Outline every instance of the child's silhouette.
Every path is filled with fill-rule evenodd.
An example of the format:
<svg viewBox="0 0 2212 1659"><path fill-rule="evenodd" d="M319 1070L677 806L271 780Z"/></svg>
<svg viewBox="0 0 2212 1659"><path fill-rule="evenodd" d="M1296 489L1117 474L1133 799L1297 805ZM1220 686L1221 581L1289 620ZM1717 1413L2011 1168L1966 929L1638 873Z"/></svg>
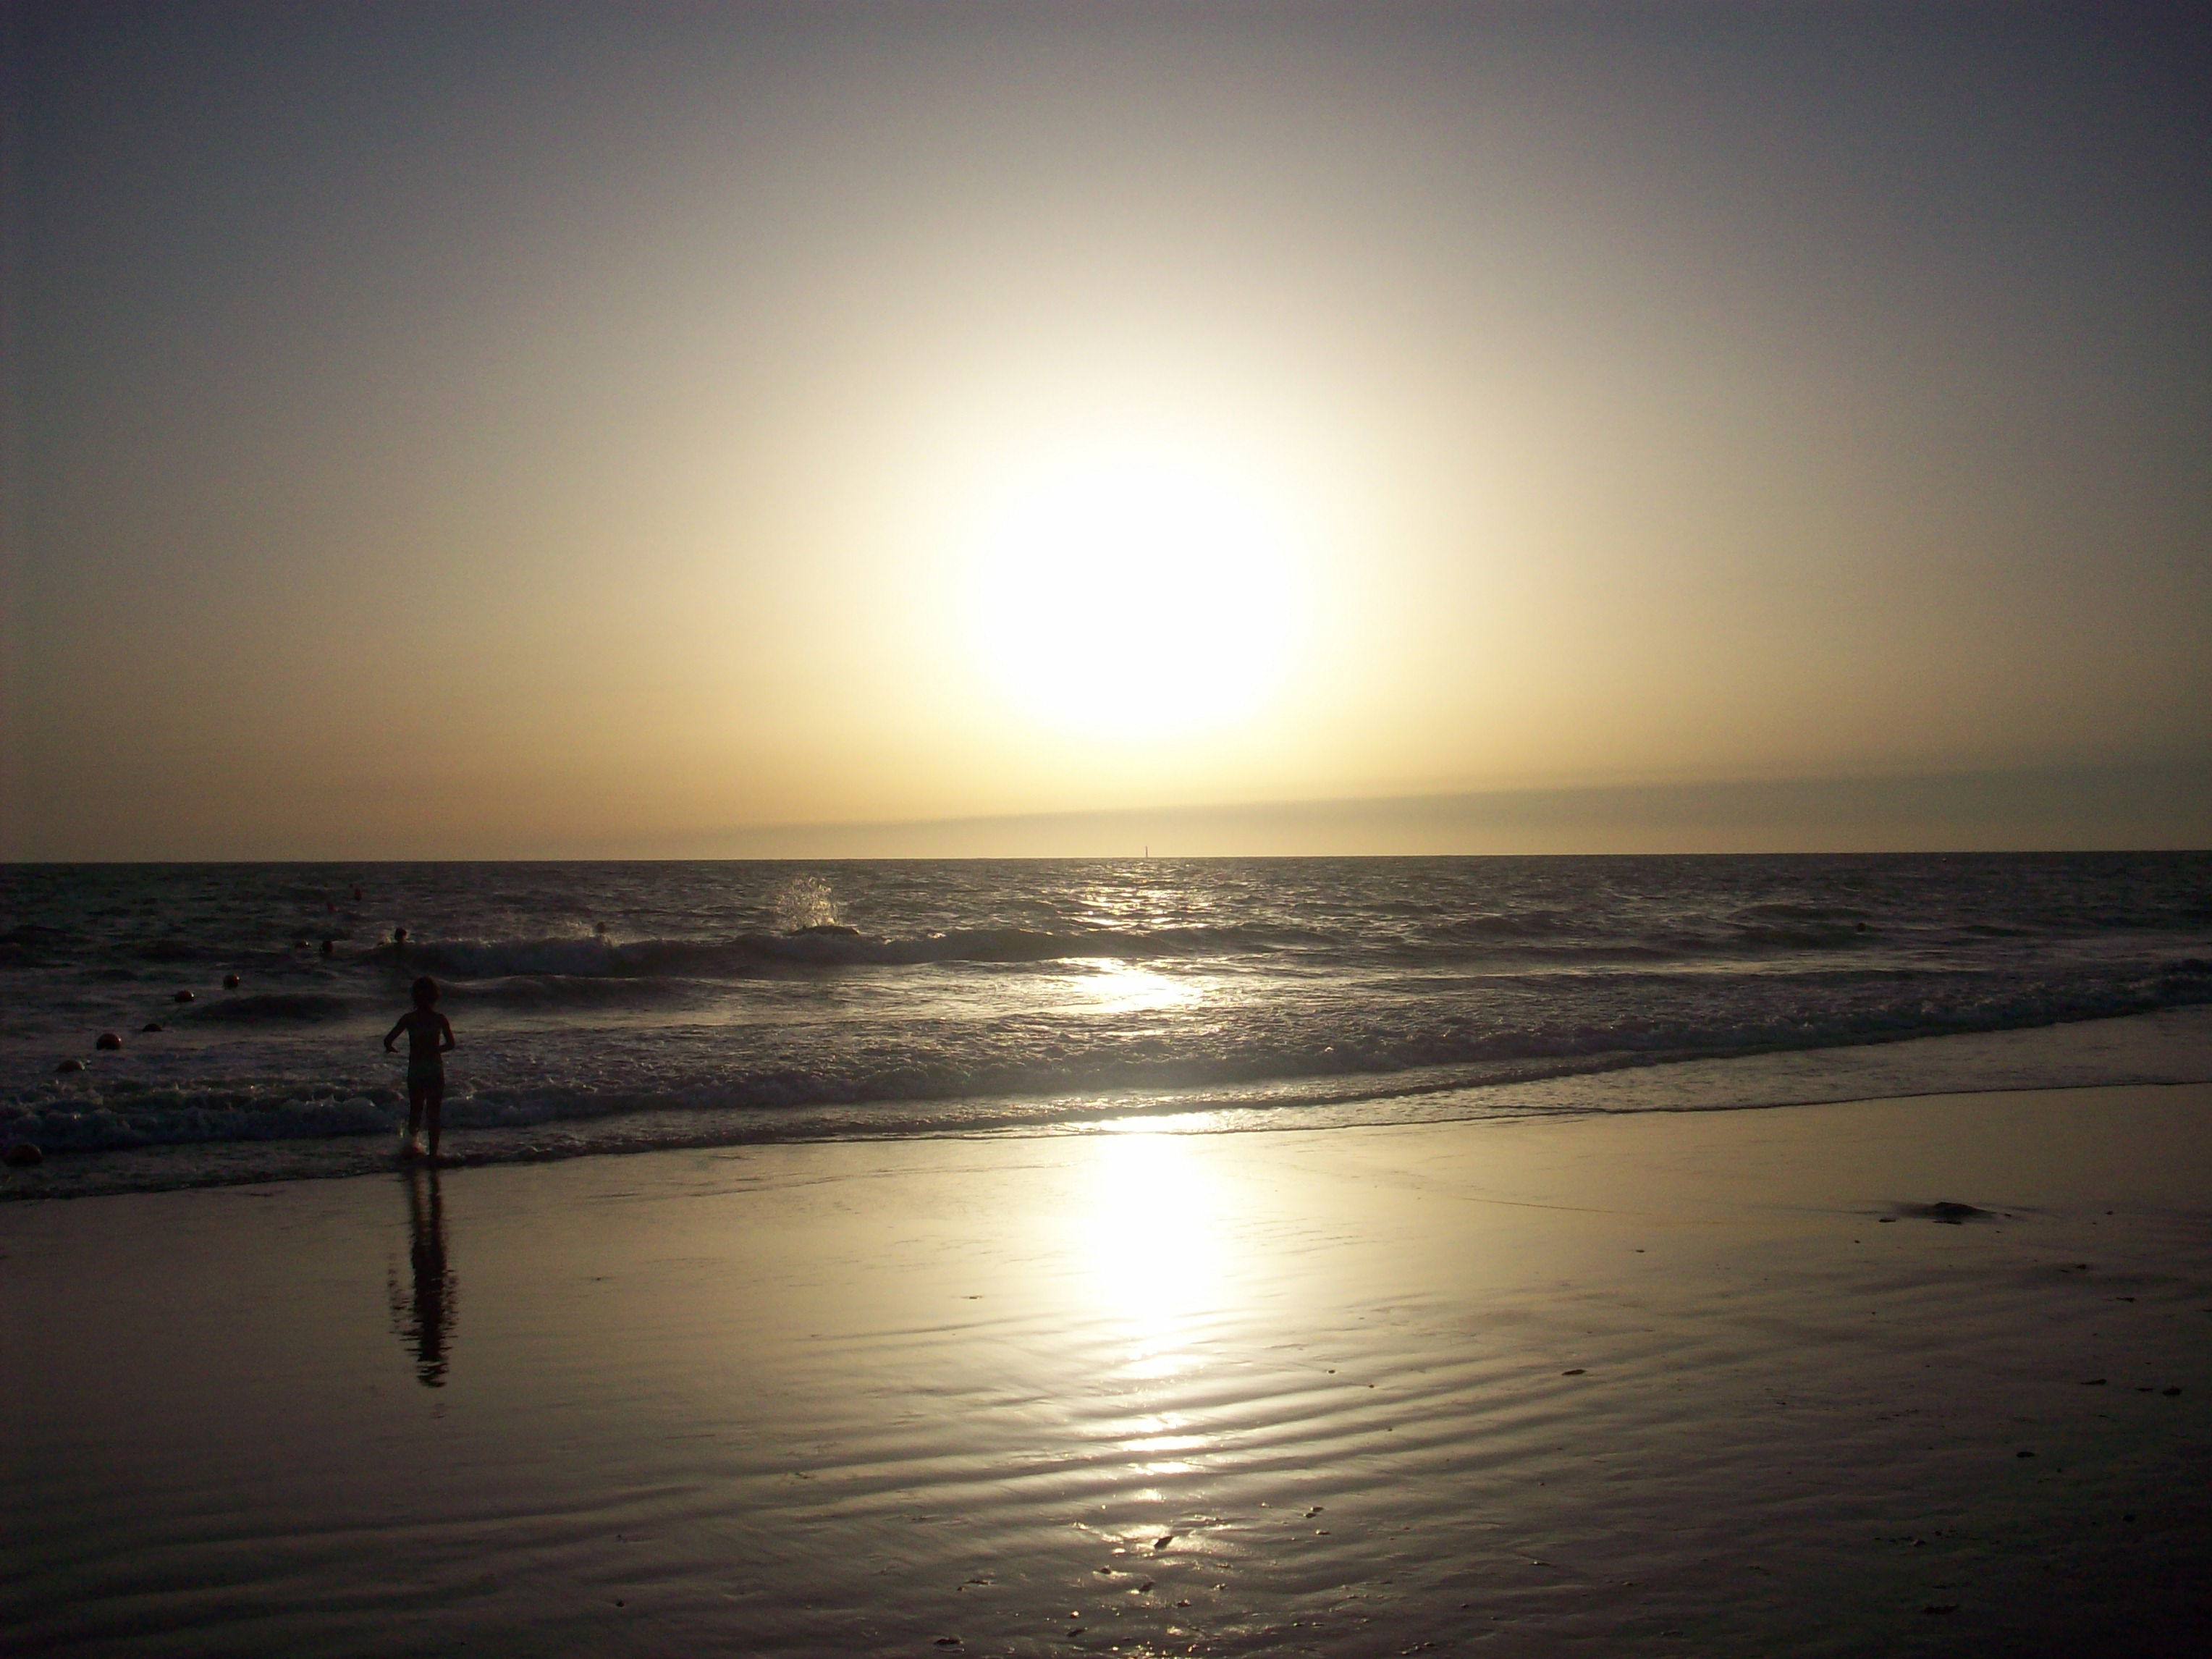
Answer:
<svg viewBox="0 0 2212 1659"><path fill-rule="evenodd" d="M427 1113L429 1158L434 1162L438 1152L445 1081L441 1055L457 1046L449 1022L434 1008L440 992L431 977L416 978L410 990L415 1006L401 1017L383 1042L387 1053L393 1052L395 1041L404 1031L410 1043L408 1064L409 1120L403 1146L403 1157L420 1157L423 1150L420 1137Z"/></svg>

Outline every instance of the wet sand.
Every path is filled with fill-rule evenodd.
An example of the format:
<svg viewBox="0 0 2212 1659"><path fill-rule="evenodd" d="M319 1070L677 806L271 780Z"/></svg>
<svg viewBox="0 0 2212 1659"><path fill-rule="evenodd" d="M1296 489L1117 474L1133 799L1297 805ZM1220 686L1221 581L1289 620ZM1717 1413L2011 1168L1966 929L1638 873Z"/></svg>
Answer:
<svg viewBox="0 0 2212 1659"><path fill-rule="evenodd" d="M766 1146L375 1177L10 1206L0 1212L0 1382L7 1398L0 1611L10 1651L81 1653L1632 1653L2187 1652L2212 1591L2212 1085L1929 1097L1753 1111L1218 1134L1133 1132L1052 1138ZM1942 1199L1989 1212L1953 1224L1917 1209Z"/></svg>

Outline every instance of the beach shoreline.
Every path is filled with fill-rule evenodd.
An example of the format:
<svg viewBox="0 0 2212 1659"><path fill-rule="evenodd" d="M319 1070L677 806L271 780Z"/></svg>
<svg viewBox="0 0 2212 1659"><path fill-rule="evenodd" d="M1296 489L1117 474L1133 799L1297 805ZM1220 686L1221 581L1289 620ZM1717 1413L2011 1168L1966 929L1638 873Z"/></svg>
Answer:
<svg viewBox="0 0 2212 1659"><path fill-rule="evenodd" d="M1217 1133L1649 1112L1759 1109L1944 1094L2212 1081L2212 1006L2190 1006L2097 1019L1850 1044L1567 1068L1482 1085L1437 1085L1415 1073L1346 1078L1343 1097L1267 1103L1262 1097L1225 1106L1162 1091L1086 1096L1057 1103L971 1101L896 1106L886 1127L836 1115L817 1122L802 1109L640 1109L592 1120L495 1127L448 1127L447 1150L474 1167L811 1141L1045 1137L1103 1133L1139 1121L1168 1133ZM59 1152L33 1168L0 1168L0 1202L387 1175L394 1164L392 1140L382 1133L294 1139L202 1140L87 1153ZM942 1117L937 1127L915 1127L933 1110Z"/></svg>
<svg viewBox="0 0 2212 1659"><path fill-rule="evenodd" d="M42 1651L654 1652L681 1645L775 1652L1543 1652L1588 1640L1629 1652L2166 1652L2202 1619L2212 1538L2212 1085L2176 1085L1865 1101L1766 1112L1663 1112L1204 1135L1138 1124L1090 1135L793 1144L11 1206L0 1214L10 1438L6 1622Z"/></svg>

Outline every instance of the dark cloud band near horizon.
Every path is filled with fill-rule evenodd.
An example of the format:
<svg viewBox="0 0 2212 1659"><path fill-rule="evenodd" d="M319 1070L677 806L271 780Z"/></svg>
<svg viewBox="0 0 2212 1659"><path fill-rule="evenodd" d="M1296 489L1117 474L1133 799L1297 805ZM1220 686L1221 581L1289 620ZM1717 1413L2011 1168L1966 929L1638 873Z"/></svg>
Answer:
<svg viewBox="0 0 2212 1659"><path fill-rule="evenodd" d="M2072 852L2180 850L2212 846L2212 763L2046 768L1872 778L1785 779L1459 793L1361 800L1248 804L921 823L777 826L702 840L702 856L829 858L1056 857L1512 856L1547 854L1614 855L1655 853Z"/></svg>
<svg viewBox="0 0 2212 1659"><path fill-rule="evenodd" d="M87 840L69 854L30 853L28 862L550 860L829 860L1431 857L1620 856L1645 854L2077 853L2190 850L2212 846L2212 761L2063 766L1869 777L1792 778L1506 789L1361 799L1189 805L931 820L740 825L675 837L661 833L532 838L502 825L468 840L441 831L410 839L381 830L349 840L270 829L261 836L173 841L157 851L123 840Z"/></svg>

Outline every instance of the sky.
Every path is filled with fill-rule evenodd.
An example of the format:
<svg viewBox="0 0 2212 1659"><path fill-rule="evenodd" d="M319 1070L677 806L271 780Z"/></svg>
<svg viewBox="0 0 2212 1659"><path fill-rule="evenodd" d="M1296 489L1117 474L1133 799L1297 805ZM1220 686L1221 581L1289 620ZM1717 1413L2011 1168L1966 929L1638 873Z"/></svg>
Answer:
<svg viewBox="0 0 2212 1659"><path fill-rule="evenodd" d="M11 4L5 40L0 857L85 859L1693 850L2212 845L2212 18L2201 7L1891 5L230 4Z"/></svg>

